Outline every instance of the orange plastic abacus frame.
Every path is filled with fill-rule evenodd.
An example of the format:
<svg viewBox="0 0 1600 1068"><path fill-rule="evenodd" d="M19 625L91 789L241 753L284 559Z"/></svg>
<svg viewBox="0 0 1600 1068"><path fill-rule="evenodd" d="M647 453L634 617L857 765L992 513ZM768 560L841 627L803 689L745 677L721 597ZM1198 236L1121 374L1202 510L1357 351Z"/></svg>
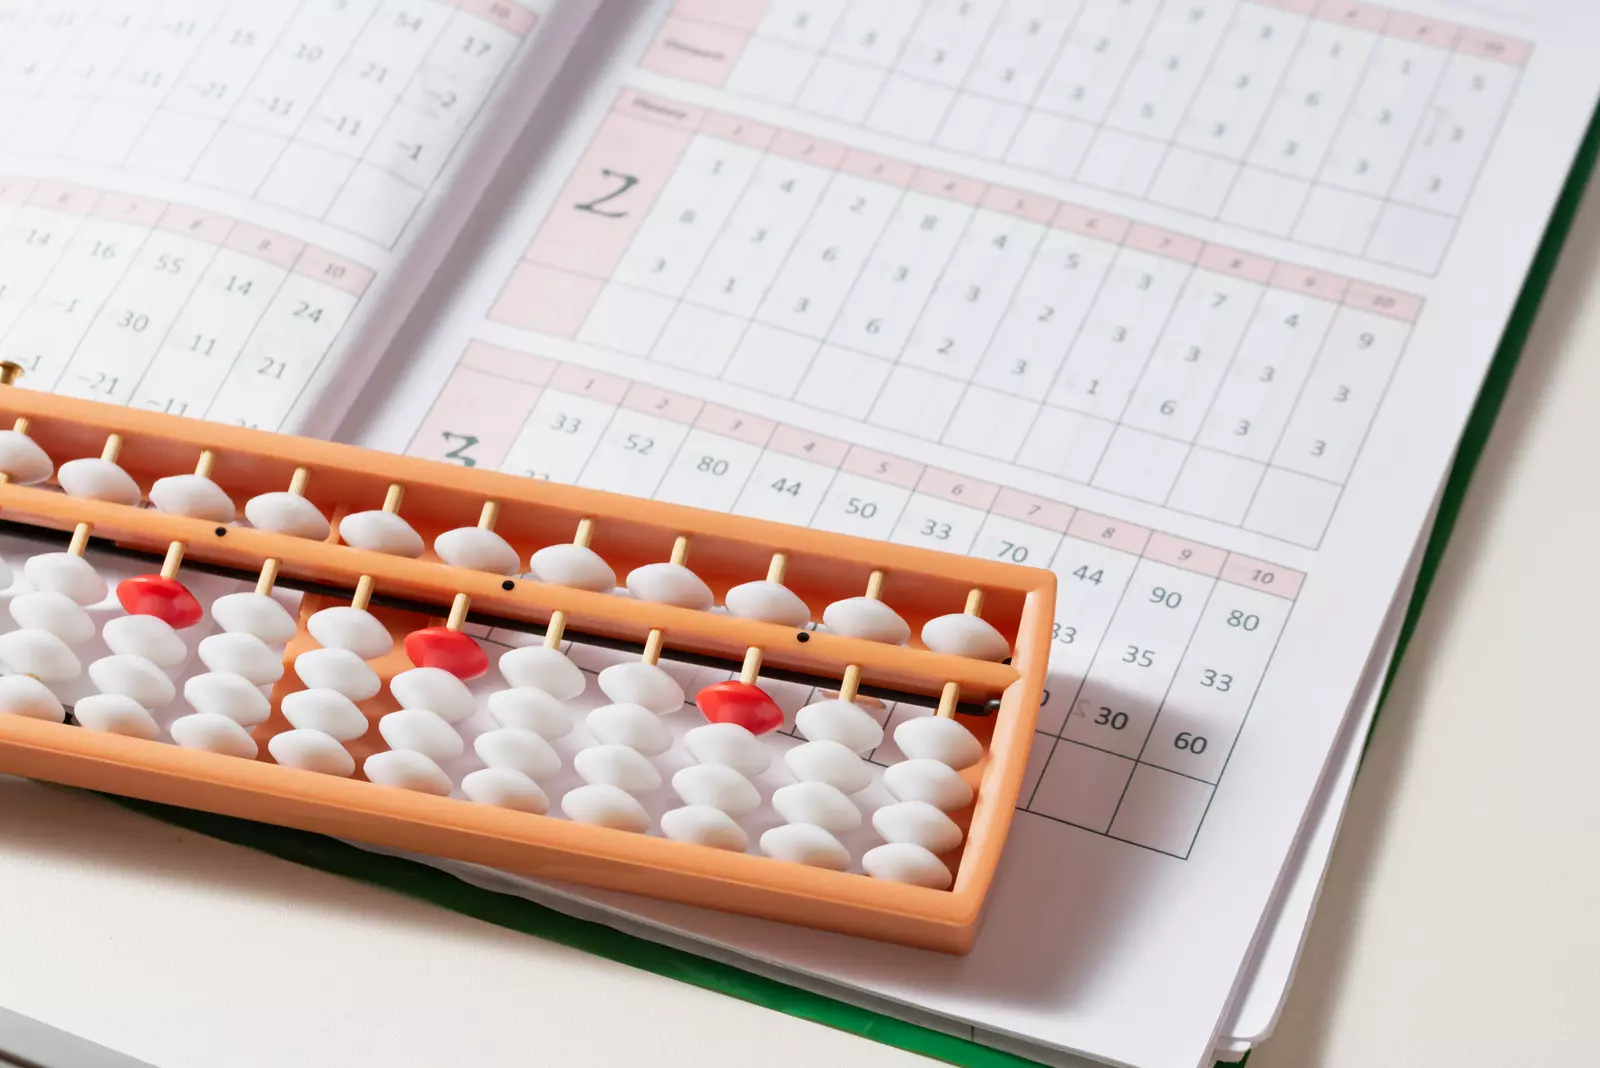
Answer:
<svg viewBox="0 0 1600 1068"><path fill-rule="evenodd" d="M476 523L486 501L499 502L497 530L525 560L534 549L570 540L580 519L592 519L593 546L618 572L668 558L676 538L692 537L695 570L716 593L765 575L774 553L788 554L787 583L813 610L861 592L874 572L882 572L882 597L910 623L913 635L933 616L960 610L971 590L983 590L983 614L1012 644L1010 662L987 662L931 652L916 643L896 646L452 567L428 555L410 559L321 542L66 495L53 486L0 484L0 519L61 533L92 522L95 539L129 550L156 552L182 540L188 561L254 574L268 558L279 560L279 583L349 591L371 575L376 607L395 598L444 618L459 593L468 594L474 617L536 632L560 609L571 632L633 644L662 629L668 649L738 664L747 647L760 646L768 669L811 677L824 685L857 664L861 686L934 703L952 682L960 691L956 715L985 744L985 759L963 773L976 790L975 805L961 816L966 844L946 859L956 875L950 890L935 890L386 787L280 766L265 754L253 761L16 716L0 716L0 772L234 816L556 880L623 891L950 953L969 951L1011 821L1043 690L1056 591L1050 571L879 542L340 445L10 388L0 390L0 420L26 419L27 433L57 462L99 454L109 434L122 435L119 462L145 490L159 477L193 471L203 450L213 455L211 475L236 502L288 486L297 468L310 469L305 494L329 519L380 506L392 484L404 485L404 517L430 543L440 531ZM273 717L253 730L258 743L285 727L277 702L298 684L288 671L272 692ZM384 679L411 666L399 649L373 665ZM420 618L412 610L390 614L402 630ZM302 610L300 635L286 650L286 661L307 643Z"/></svg>

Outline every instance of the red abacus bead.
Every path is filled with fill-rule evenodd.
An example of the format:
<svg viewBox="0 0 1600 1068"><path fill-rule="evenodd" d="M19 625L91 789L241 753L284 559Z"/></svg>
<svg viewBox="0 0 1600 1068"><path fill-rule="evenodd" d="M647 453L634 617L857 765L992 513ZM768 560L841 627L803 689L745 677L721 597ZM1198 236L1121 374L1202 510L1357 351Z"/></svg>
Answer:
<svg viewBox="0 0 1600 1068"><path fill-rule="evenodd" d="M201 619L204 610L197 599L181 582L156 574L148 574L128 578L119 583L116 589L117 600L130 615L146 615L159 618L177 630L191 626Z"/></svg>
<svg viewBox="0 0 1600 1068"><path fill-rule="evenodd" d="M713 723L734 723L744 727L753 734L762 734L781 728L785 714L775 701L758 686L737 680L729 680L702 688L694 700L706 720Z"/></svg>
<svg viewBox="0 0 1600 1068"><path fill-rule="evenodd" d="M474 679L484 674L489 666L488 656L472 637L445 627L428 627L413 632L404 639L404 648L412 663L419 667L436 667L449 672L462 680Z"/></svg>

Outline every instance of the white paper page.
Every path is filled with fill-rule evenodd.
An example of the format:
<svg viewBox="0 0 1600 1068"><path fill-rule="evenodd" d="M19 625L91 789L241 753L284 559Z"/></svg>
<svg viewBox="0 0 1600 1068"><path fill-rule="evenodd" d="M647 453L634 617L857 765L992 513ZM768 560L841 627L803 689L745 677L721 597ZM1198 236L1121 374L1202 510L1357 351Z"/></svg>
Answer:
<svg viewBox="0 0 1600 1068"><path fill-rule="evenodd" d="M24 366L23 386L253 426L317 434L329 432L421 289L598 0L307 0L296 4L209 0L0 0L0 357Z"/></svg>
<svg viewBox="0 0 1600 1068"><path fill-rule="evenodd" d="M1052 567L1061 579L1055 668L1025 791L977 950L958 960L810 932L782 936L781 964L996 1033L1137 1066L1191 1066L1209 1057L1360 685L1488 362L1595 101L1597 74L1585 51L1600 15L1584 4L1548 4L1528 13L1423 3L1392 6L1152 2L1114 5L703 3L651 8L516 204L360 440L372 445L635 494ZM1005 144L954 142L1011 125Z"/></svg>

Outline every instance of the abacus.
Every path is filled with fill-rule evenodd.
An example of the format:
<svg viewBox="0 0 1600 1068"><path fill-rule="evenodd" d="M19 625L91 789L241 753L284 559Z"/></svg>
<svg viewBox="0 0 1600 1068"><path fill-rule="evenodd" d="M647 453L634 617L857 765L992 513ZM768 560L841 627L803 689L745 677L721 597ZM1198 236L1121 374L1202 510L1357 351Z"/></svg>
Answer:
<svg viewBox="0 0 1600 1068"><path fill-rule="evenodd" d="M0 772L267 822L396 849L952 953L970 949L1018 797L1044 681L1056 592L1051 572L901 546L12 387L19 368L0 364L0 528L30 546L19 576L0 570L15 628L0 635ZM776 693L813 694L792 716L795 737L776 733L792 718ZM196 590L215 581L234 589L206 604ZM883 770L864 759L880 747L900 755ZM882 709L913 710L886 733ZM515 637L491 658L486 633Z"/></svg>

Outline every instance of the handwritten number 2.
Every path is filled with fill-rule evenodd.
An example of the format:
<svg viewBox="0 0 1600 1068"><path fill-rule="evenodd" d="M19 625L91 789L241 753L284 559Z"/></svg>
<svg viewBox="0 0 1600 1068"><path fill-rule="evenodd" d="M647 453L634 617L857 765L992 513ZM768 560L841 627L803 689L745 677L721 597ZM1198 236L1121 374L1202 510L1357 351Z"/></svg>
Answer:
<svg viewBox="0 0 1600 1068"><path fill-rule="evenodd" d="M602 168L601 175L607 178L619 180L622 184L611 192L587 202L582 202L574 205L576 210L587 211L607 218L620 218L626 216L627 211L617 211L601 210L600 206L622 195L638 183L639 179L635 176Z"/></svg>
<svg viewBox="0 0 1600 1068"><path fill-rule="evenodd" d="M455 459L465 466L470 467L476 466L478 460L466 454L466 450L477 444L480 439L474 435L442 431L441 435L447 443L459 441L459 445L445 453L445 458Z"/></svg>

